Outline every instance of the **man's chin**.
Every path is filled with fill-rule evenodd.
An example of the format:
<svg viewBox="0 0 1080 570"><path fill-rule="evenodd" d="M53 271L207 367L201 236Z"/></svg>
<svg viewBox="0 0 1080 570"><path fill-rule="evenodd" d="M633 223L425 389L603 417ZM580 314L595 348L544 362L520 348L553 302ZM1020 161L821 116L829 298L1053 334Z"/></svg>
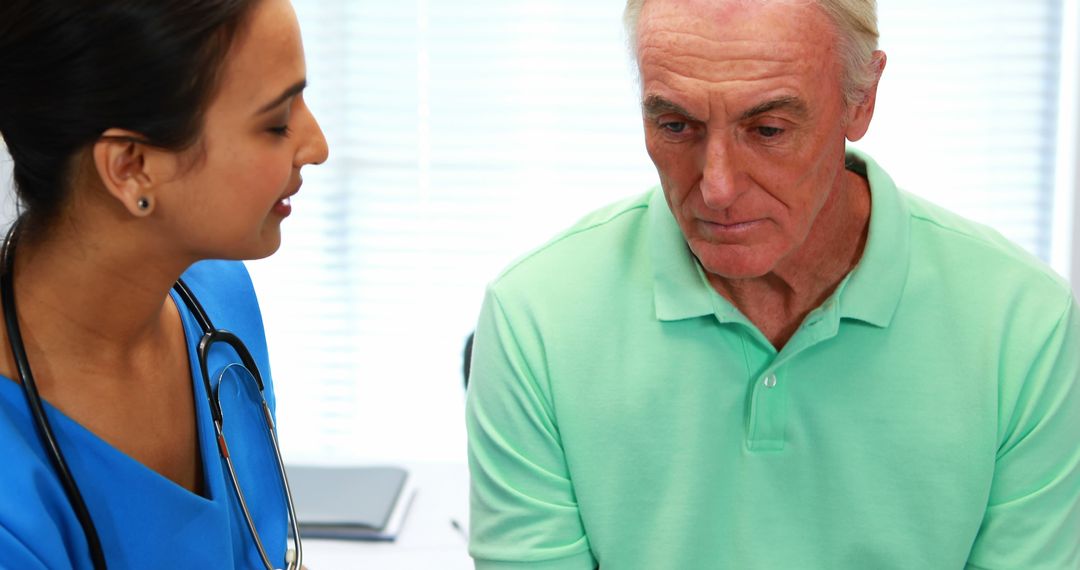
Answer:
<svg viewBox="0 0 1080 570"><path fill-rule="evenodd" d="M711 244L701 248L692 248L696 257L704 270L713 279L717 278L730 281L752 279L763 277L772 271L775 265L775 258L760 251L760 247L737 245L717 245Z"/></svg>

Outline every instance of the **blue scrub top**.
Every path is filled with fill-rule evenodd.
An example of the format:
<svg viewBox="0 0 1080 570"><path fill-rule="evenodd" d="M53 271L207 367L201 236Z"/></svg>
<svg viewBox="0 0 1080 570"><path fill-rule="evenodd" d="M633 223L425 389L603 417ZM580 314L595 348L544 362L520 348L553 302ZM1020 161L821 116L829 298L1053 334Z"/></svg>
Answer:
<svg viewBox="0 0 1080 570"><path fill-rule="evenodd" d="M191 363L200 447L204 474L204 496L194 494L129 457L47 404L48 416L96 526L109 568L252 568L263 567L233 492L226 467L218 452L209 408L195 350L202 329L182 301L174 297L183 319ZM85 536L38 436L20 385L0 376L0 450L5 460L0 472L0 567L25 569L92 568ZM240 475L244 494L272 563L277 567L283 565L286 540L287 512L272 449L257 402L240 382L223 383L224 425L231 455ZM216 327L231 330L245 342L262 372L268 404L275 409L261 316L249 276L240 262L207 261L196 264L183 276ZM239 360L230 348L215 344L208 359L212 382L217 383L221 369Z"/></svg>

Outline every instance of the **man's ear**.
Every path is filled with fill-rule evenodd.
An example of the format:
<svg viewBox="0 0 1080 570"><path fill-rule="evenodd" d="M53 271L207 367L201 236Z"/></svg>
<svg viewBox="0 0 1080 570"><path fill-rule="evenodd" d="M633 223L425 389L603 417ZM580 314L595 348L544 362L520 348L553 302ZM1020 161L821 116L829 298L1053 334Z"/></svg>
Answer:
<svg viewBox="0 0 1080 570"><path fill-rule="evenodd" d="M155 186L158 182L159 172L154 163L163 159L163 154L141 142L145 138L131 131L113 128L106 130L93 146L92 155L96 170L105 189L127 209L133 216L146 217L153 211Z"/></svg>
<svg viewBox="0 0 1080 570"><path fill-rule="evenodd" d="M871 63L873 78L871 85L866 90L862 101L850 107L845 135L848 140L853 142L862 138L868 130L875 108L877 91L881 76L886 64L886 54L882 51L878 50L873 53Z"/></svg>

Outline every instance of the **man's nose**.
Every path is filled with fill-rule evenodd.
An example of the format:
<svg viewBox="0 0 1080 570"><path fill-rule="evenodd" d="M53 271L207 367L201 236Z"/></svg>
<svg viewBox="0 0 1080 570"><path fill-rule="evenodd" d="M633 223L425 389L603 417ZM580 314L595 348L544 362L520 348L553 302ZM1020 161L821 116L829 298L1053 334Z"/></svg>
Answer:
<svg viewBox="0 0 1080 570"><path fill-rule="evenodd" d="M740 169L732 148L732 143L724 136L712 135L707 142L700 188L705 205L714 210L722 210L732 205L742 193L744 182L739 174Z"/></svg>

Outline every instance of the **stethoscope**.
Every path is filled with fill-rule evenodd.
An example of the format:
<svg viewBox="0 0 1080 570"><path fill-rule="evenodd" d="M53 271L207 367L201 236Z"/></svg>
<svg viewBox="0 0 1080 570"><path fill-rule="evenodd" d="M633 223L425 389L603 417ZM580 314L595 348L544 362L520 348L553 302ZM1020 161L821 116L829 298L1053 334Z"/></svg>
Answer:
<svg viewBox="0 0 1080 570"><path fill-rule="evenodd" d="M229 453L223 429L223 417L217 388L211 385L208 364L209 350L216 343L223 343L231 347L240 358L241 363L229 366L243 366L256 382L268 436L273 448L281 483L286 500L294 548L286 550L285 569L292 570L300 568L302 563L302 548L293 501L275 432L275 425L263 393L264 385L259 371L252 356L240 339L229 331L215 328L205 311L193 293L181 279L172 286L198 322L203 333L197 347L197 354L201 376L209 403L219 451L227 467L232 487L242 511L254 543L267 570L274 570L261 540L248 507ZM21 385L43 444L49 453L69 501L84 532L95 570L105 570L107 566L99 536L88 509L55 437L36 386L23 342L17 317L13 284L14 254L20 219L14 223L4 239L0 253L0 299L10 346Z"/></svg>

